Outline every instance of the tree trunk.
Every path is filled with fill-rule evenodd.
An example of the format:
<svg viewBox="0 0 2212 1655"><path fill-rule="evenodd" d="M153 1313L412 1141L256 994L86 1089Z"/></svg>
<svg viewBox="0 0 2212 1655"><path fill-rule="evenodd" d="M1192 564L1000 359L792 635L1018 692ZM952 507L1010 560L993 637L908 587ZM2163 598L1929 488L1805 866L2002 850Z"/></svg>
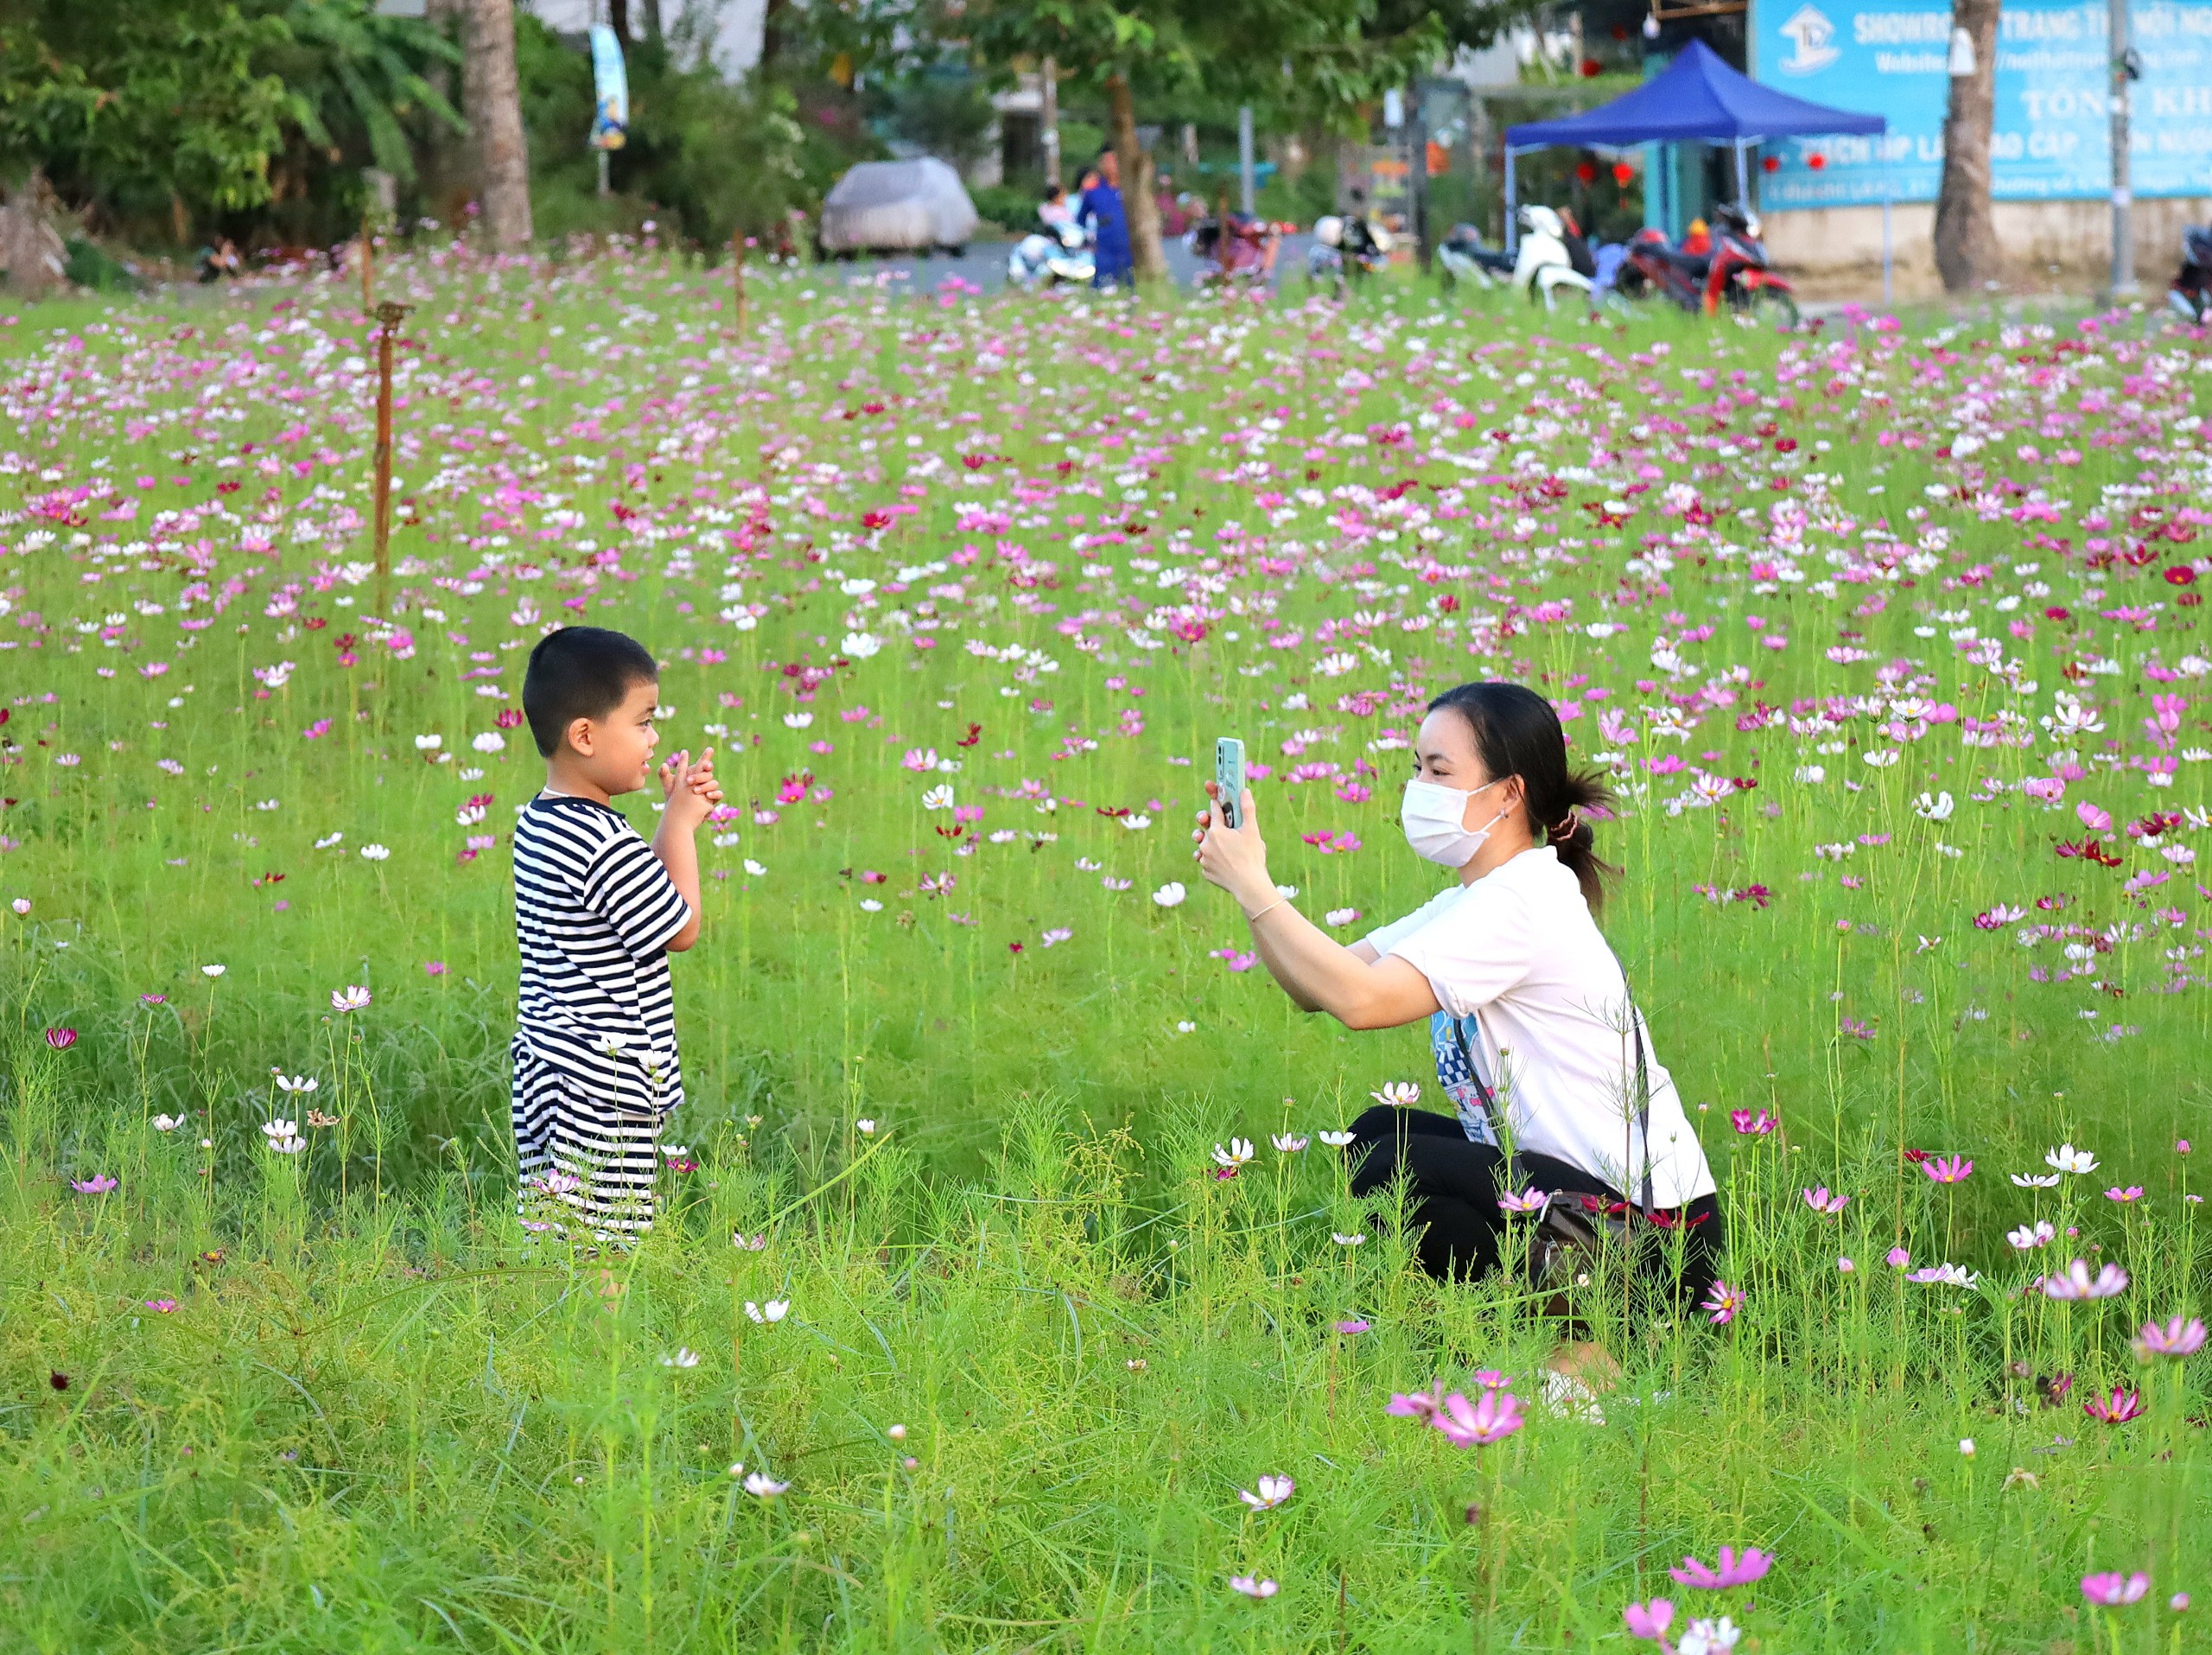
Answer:
<svg viewBox="0 0 2212 1655"><path fill-rule="evenodd" d="M1126 77L1116 72L1106 80L1109 100L1109 137L1119 157L1124 210L1129 233L1134 273L1141 283L1165 279L1167 274L1162 241L1162 227L1155 194L1154 162L1139 143L1135 125L1133 92Z"/></svg>
<svg viewBox="0 0 2212 1655"><path fill-rule="evenodd" d="M525 248L533 238L526 142L520 113L512 0L469 0L465 84L467 116L475 137L477 179L484 226L495 247Z"/></svg>
<svg viewBox="0 0 2212 1655"><path fill-rule="evenodd" d="M1934 224L1934 256L1946 290L1956 294L1978 290L1999 275L2003 258L1994 229L1992 206L1992 137L1999 0L1954 0L1953 70L1968 67L1959 60L1961 31L1972 52L1971 73L1951 74L1944 131L1944 157Z"/></svg>
<svg viewBox="0 0 2212 1655"><path fill-rule="evenodd" d="M616 37L626 62L632 44L630 26L628 0L608 0L608 22Z"/></svg>
<svg viewBox="0 0 2212 1655"><path fill-rule="evenodd" d="M643 0L643 12L646 40L658 45L664 40L664 28L662 0Z"/></svg>

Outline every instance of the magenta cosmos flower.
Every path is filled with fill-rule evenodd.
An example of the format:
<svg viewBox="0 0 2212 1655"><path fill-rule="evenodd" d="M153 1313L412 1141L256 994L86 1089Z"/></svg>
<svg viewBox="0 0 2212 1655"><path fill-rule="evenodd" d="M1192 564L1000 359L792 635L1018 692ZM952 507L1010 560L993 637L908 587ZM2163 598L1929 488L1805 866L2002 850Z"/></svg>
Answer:
<svg viewBox="0 0 2212 1655"><path fill-rule="evenodd" d="M2143 1409L2140 1393L2115 1385L2108 1397L2092 1395L2082 1404L2086 1414L2106 1423L2116 1425L2127 1423L2142 1416Z"/></svg>
<svg viewBox="0 0 2212 1655"><path fill-rule="evenodd" d="M1716 1280L1701 1307L1709 1313L1709 1321L1715 1325L1724 1325L1733 1320L1746 1302L1746 1295L1743 1289Z"/></svg>
<svg viewBox="0 0 2212 1655"><path fill-rule="evenodd" d="M1624 1620L1630 1636L1641 1640L1662 1642L1673 1620L1674 1606L1668 1599L1656 1598L1647 1604L1630 1603L1623 1611Z"/></svg>
<svg viewBox="0 0 2212 1655"><path fill-rule="evenodd" d="M2091 1602L2107 1607L2133 1603L2145 1596L2150 1586L2150 1576L2140 1570L2126 1575L2113 1571L2089 1575L2082 1578L2081 1587L2083 1595Z"/></svg>
<svg viewBox="0 0 2212 1655"><path fill-rule="evenodd" d="M1669 1569L1670 1576L1680 1584L1700 1589L1721 1589L1754 1582L1766 1575L1775 1560L1774 1555L1764 1553L1754 1547L1745 1547L1739 1555L1733 1548L1725 1545L1719 1549L1718 1568L1709 1568L1695 1556L1686 1556L1681 1566Z"/></svg>
<svg viewBox="0 0 2212 1655"><path fill-rule="evenodd" d="M111 1175L97 1174L90 1179L80 1181L72 1181L72 1188L81 1194L105 1194L118 1187L118 1180Z"/></svg>
<svg viewBox="0 0 2212 1655"><path fill-rule="evenodd" d="M2208 1336L2206 1325L2201 1319L2175 1317L2162 1326L2155 1321L2146 1322L2132 1345L2139 1356L2145 1360L2156 1356L2184 1358L2196 1354L2204 1347Z"/></svg>
<svg viewBox="0 0 2212 1655"><path fill-rule="evenodd" d="M1518 1399L1509 1391L1485 1388L1478 1402L1471 1404L1462 1392L1455 1391L1444 1397L1440 1410L1429 1422L1457 1447L1483 1446L1499 1442L1518 1431L1524 1423Z"/></svg>
<svg viewBox="0 0 2212 1655"><path fill-rule="evenodd" d="M1922 1171L1933 1181L1941 1184L1956 1184L1963 1181L1971 1175L1974 1163L1968 1159L1955 1155L1947 1157L1936 1156L1921 1163Z"/></svg>
<svg viewBox="0 0 2212 1655"><path fill-rule="evenodd" d="M73 1028L48 1028L45 1032L45 1039L49 1047L56 1052L65 1051L75 1044L79 1037L78 1031Z"/></svg>

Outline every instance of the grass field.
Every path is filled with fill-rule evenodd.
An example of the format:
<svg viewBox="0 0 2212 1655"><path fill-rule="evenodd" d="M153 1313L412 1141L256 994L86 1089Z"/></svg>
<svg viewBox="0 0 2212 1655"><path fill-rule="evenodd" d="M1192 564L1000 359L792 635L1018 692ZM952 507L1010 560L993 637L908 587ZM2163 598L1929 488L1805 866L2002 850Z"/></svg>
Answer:
<svg viewBox="0 0 2212 1655"><path fill-rule="evenodd" d="M391 577L368 561L373 347L347 288L314 284L0 317L1 1206L0 1645L34 1650L1432 1650L2141 1651L2212 1647L2212 1520L2200 1354L2207 1257L2186 1140L2208 1140L2207 638L2207 343L2128 315L1915 330L1858 315L1788 336L1653 317L1596 327L1393 288L1336 309L897 296L822 271L756 277L750 326L734 336L721 276L643 251L583 264L487 264L456 250L403 258ZM1546 1413L1530 1380L1553 1336L1509 1283L1439 1288L1321 1143L1389 1082L1427 1081L1425 1030L1357 1035L1296 1014L1255 966L1236 907L1196 877L1185 829L1217 735L1248 741L1275 875L1349 941L1434 888L1397 833L1395 787L1424 697L1481 676L1536 684L1624 800L1598 843L1626 872L1605 918L1722 1182L1738 1314L1624 1328L1605 1279L1581 1296L1630 1372L1603 1425ZM731 805L712 831L703 941L674 966L690 1101L671 1124L664 1221L635 1254L588 1258L517 1226L506 1105L514 966L505 837L543 772L518 718L521 661L543 628L570 619L629 630L664 658L664 745L715 748ZM1486 1372L1518 1389L1522 1429L1469 1448L1386 1405L1433 1382L1478 1396ZM1763 1579L1707 1589L1669 1575L1728 1545L1774 1557Z"/></svg>

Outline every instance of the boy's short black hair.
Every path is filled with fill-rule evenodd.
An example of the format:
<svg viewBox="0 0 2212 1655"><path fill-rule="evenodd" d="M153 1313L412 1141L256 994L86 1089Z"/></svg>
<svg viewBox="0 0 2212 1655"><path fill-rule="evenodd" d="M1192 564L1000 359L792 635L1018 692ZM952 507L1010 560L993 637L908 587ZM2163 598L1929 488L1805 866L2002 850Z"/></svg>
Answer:
<svg viewBox="0 0 2212 1655"><path fill-rule="evenodd" d="M522 694L524 712L540 754L550 758L557 749L569 726L577 718L602 719L614 711L639 682L658 682L658 666L653 654L637 640L609 628L569 626L548 634L533 648L528 662Z"/></svg>

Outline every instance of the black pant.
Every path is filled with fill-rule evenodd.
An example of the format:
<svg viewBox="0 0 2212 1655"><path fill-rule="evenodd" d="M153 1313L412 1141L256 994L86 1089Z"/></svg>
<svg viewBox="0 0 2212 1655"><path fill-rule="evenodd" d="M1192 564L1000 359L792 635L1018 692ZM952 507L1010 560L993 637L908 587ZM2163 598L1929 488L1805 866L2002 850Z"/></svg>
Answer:
<svg viewBox="0 0 2212 1655"><path fill-rule="evenodd" d="M1478 1277L1497 1266L1505 1216L1497 1204L1504 1159L1500 1149L1469 1141L1457 1117L1379 1104L1366 1111L1353 1122L1351 1194L1362 1198L1376 1194L1403 1174L1408 1183L1411 1219L1419 1227L1418 1256L1423 1269L1436 1278ZM1722 1222L1716 1197L1707 1194L1661 1217L1685 1231L1677 1295L1693 1304L1705 1297L1713 1284L1723 1245ZM1625 1199L1596 1176L1567 1162L1524 1152L1516 1159L1530 1186L1560 1198L1589 1194L1613 1203Z"/></svg>

